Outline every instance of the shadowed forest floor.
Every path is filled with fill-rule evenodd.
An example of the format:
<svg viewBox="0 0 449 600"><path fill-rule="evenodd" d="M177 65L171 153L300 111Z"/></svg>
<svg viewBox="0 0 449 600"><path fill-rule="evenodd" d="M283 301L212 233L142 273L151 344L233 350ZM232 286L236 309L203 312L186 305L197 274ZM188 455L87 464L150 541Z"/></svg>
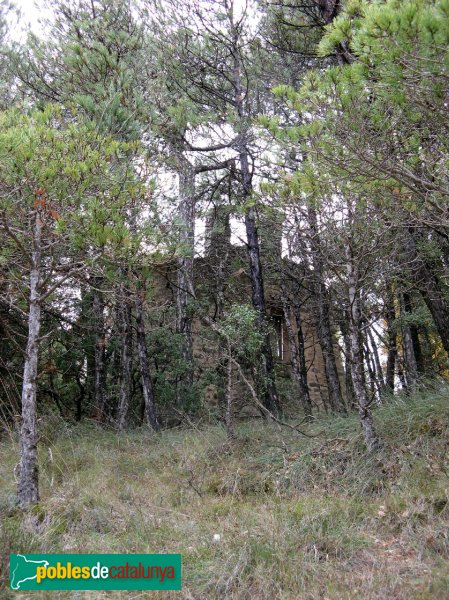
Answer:
<svg viewBox="0 0 449 600"><path fill-rule="evenodd" d="M9 592L4 568L0 597L43 598L153 598L216 599L345 599L384 600L441 599L449 597L449 389L428 390L412 398L395 399L374 413L384 444L382 452L367 458L356 417L323 418L304 428L315 438L304 438L287 429L257 421L238 425L238 440L229 445L222 427L209 425L187 430L169 430L154 436L143 430L121 436L100 430L94 423L71 427L55 417L41 423L40 461L41 477L41 503L26 516L15 508L14 469L19 451L15 434L4 434L1 443L0 485L1 547L6 552L128 553L179 552L183 554L183 592L146 592Z"/></svg>

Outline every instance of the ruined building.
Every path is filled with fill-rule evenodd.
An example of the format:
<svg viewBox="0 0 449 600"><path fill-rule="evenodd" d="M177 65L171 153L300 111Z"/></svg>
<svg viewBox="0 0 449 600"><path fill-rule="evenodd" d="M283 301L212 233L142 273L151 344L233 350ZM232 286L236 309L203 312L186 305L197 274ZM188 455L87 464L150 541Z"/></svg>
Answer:
<svg viewBox="0 0 449 600"><path fill-rule="evenodd" d="M209 307L209 314L212 319L219 321L231 304L251 304L251 283L247 255L245 247L231 244L231 233L229 215L223 207L210 212L206 224L204 255L194 259L195 290L198 301ZM288 387L288 381L294 397L297 393L292 378L291 355L291 342L285 316L286 309L282 296L282 279L287 272L299 281L302 277L300 265L282 257L282 224L276 222L276 218L272 214L266 223L259 223L259 230L267 312L272 330L272 347L276 365L278 388ZM307 294L302 291L297 299L301 307L301 327L303 336L308 386L313 407L327 407L328 397L324 360ZM200 318L193 321L193 343L194 357L199 370L214 369L220 362L220 351L217 339ZM173 270L168 266L156 284L159 302L164 301L168 304L173 298L176 278ZM237 375L233 380L235 402L236 408L241 408L242 401L247 394ZM209 385L205 392L205 400L211 403L219 403L219 391L215 385ZM344 392L344 373L340 353L336 343L336 357L341 387ZM289 314L291 333L297 337L297 324L294 314Z"/></svg>

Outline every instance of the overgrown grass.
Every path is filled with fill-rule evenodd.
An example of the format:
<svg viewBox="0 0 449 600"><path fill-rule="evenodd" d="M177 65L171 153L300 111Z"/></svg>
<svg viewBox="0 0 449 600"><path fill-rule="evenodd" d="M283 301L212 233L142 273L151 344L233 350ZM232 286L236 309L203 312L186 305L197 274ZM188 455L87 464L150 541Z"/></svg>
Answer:
<svg viewBox="0 0 449 600"><path fill-rule="evenodd" d="M184 568L184 591L152 594L153 598L218 599L365 599L441 599L449 597L449 388L429 389L411 398L396 399L376 410L375 417L384 444L381 452L367 457L356 418L322 418L306 428L313 438L306 438L272 424L254 422L238 425L238 440L230 445L221 426L163 432L154 436L144 430L121 436L100 430L94 423L72 428L55 418L42 423L40 449L41 503L27 515L15 508L14 466L17 461L18 446L15 434L1 441L0 487L1 547L8 552L86 552L113 553L182 552ZM149 598L150 593L84 593L75 597ZM46 598L45 593L13 593L22 597ZM70 592L52 592L51 597L71 598ZM4 582L0 597L13 597Z"/></svg>

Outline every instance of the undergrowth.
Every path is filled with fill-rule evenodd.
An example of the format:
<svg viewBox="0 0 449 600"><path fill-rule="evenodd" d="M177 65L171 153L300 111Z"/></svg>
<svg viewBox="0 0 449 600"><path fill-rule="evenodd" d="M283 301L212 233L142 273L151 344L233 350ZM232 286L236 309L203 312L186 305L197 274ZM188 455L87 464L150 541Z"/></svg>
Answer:
<svg viewBox="0 0 449 600"><path fill-rule="evenodd" d="M379 452L367 456L356 416L320 418L305 427L309 438L271 423L251 422L237 425L238 439L230 444L221 425L173 430L154 435L143 429L121 436L101 430L94 422L72 427L52 416L41 423L40 458L41 502L26 515L16 508L14 472L18 454L18 438L13 432L1 439L0 490L1 542L2 552L138 553L179 552L183 555L183 592L153 592L153 598L216 599L377 599L441 599L449 597L449 391L448 387L426 389L415 396L392 399L375 410L375 420L384 444ZM147 598L149 592L87 592L85 598ZM14 597L7 584L7 559L3 559L1 597ZM45 592L14 592L14 596L46 598ZM52 592L51 597L71 598L70 592Z"/></svg>

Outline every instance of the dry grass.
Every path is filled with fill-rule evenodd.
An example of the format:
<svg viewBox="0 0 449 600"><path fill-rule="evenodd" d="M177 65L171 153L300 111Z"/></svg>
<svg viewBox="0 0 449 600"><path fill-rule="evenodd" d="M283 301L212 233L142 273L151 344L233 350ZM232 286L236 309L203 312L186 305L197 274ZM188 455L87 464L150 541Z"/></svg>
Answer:
<svg viewBox="0 0 449 600"><path fill-rule="evenodd" d="M271 424L251 423L238 426L239 439L230 446L220 425L197 430L170 431L154 436L143 430L120 437L100 430L93 424L72 428L56 420L43 422L40 449L42 501L30 514L24 515L14 507L14 465L17 460L17 440L13 434L1 441L0 496L2 550L17 552L85 552L111 553L182 552L185 584L182 593L151 593L152 598L216 599L381 600L441 599L449 597L449 457L449 389L429 390L412 399L396 400L376 411L376 417L385 445L382 453L366 458L356 418L319 420L307 430L319 436L308 440ZM52 593L50 598L149 598L149 592ZM13 593L23 598L46 598L45 593ZM0 597L13 597L5 585L0 590Z"/></svg>

